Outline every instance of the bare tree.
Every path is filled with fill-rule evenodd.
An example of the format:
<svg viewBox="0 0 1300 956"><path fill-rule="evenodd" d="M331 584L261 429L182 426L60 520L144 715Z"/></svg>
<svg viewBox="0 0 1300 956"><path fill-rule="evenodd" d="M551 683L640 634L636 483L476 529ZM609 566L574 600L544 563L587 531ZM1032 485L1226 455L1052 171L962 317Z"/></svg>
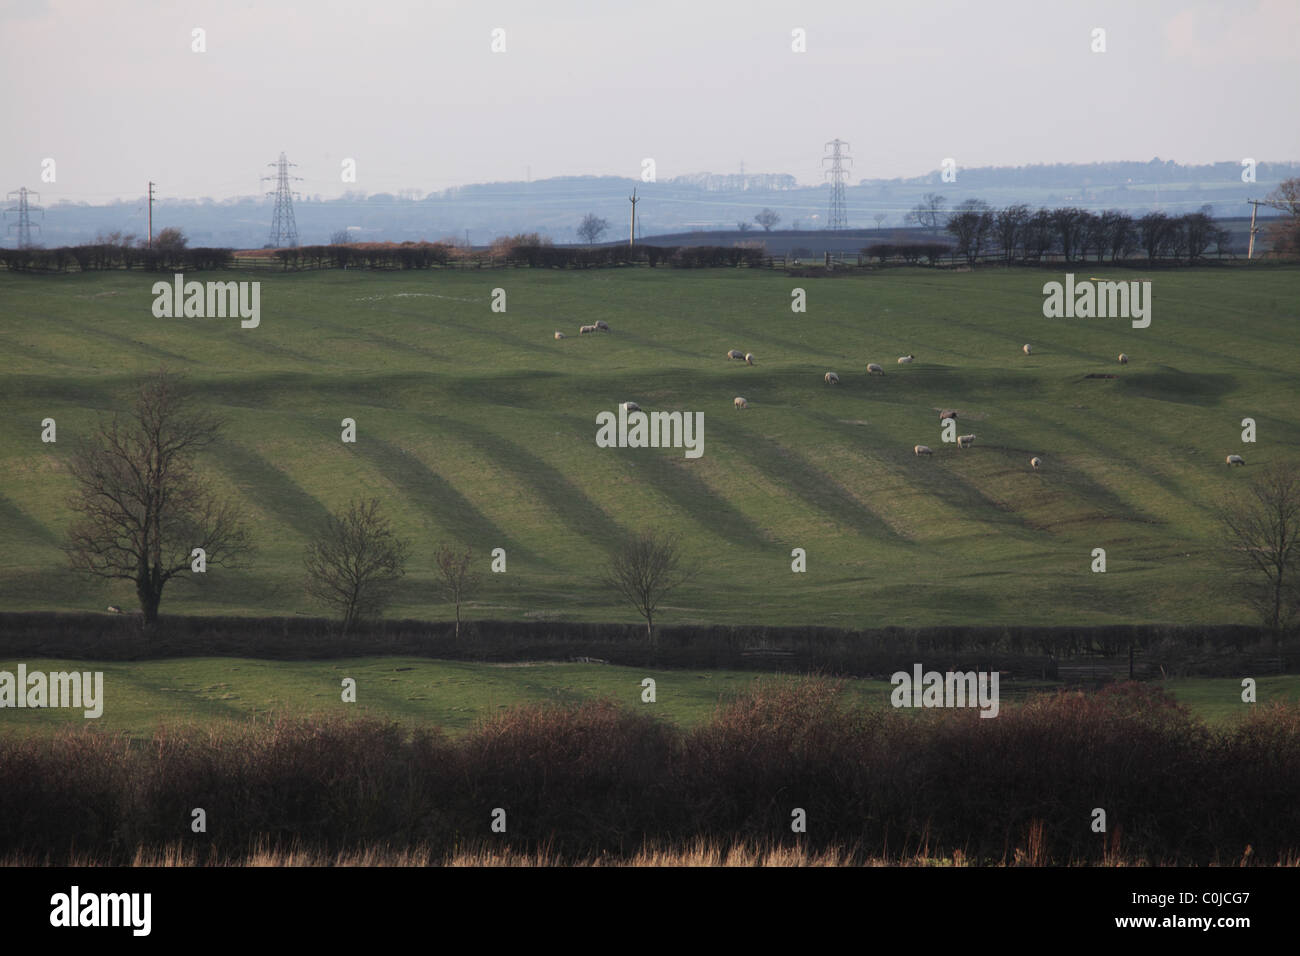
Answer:
<svg viewBox="0 0 1300 956"><path fill-rule="evenodd" d="M741 232L749 232L752 228L752 224L744 220L736 222L737 230Z"/></svg>
<svg viewBox="0 0 1300 956"><path fill-rule="evenodd" d="M872 216L878 230L882 228L884 223L888 219L888 215L884 213L877 213Z"/></svg>
<svg viewBox="0 0 1300 956"><path fill-rule="evenodd" d="M1030 217L1029 207L1024 204L1013 204L998 211L995 215L994 231L1007 265L1014 262L1017 246L1025 243L1025 230Z"/></svg>
<svg viewBox="0 0 1300 956"><path fill-rule="evenodd" d="M1140 245L1146 251L1149 262L1154 262L1159 255L1162 248L1166 243L1170 227L1170 219L1164 212L1152 211L1141 217L1136 224Z"/></svg>
<svg viewBox="0 0 1300 956"><path fill-rule="evenodd" d="M471 597L481 580L478 574L470 570L473 555L471 547L467 547L462 551L443 544L436 553L436 566L442 577L441 587L448 600L454 604L456 617L455 636L459 639L461 620L461 603Z"/></svg>
<svg viewBox="0 0 1300 956"><path fill-rule="evenodd" d="M654 640L654 615L662 599L670 592L690 580L698 571L697 565L687 563L682 556L676 535L661 536L651 531L642 531L627 540L612 556L610 571L604 580L606 584L634 606L646 621L648 642Z"/></svg>
<svg viewBox="0 0 1300 956"><path fill-rule="evenodd" d="M943 208L946 202L945 197L937 193L927 193L922 198L922 202L915 206L905 217L905 221L914 222L918 225L929 230L937 236L939 227L943 216Z"/></svg>
<svg viewBox="0 0 1300 956"><path fill-rule="evenodd" d="M181 229L174 227L163 228L153 239L153 248L161 250L178 250L183 249L187 246L188 240Z"/></svg>
<svg viewBox="0 0 1300 956"><path fill-rule="evenodd" d="M1265 626L1277 636L1286 630L1300 614L1300 472L1292 465L1278 463L1264 469L1250 483L1244 495L1219 503L1217 514L1229 540L1228 564L1242 573L1241 590L1244 597L1259 613Z"/></svg>
<svg viewBox="0 0 1300 956"><path fill-rule="evenodd" d="M1062 253L1066 262L1070 262L1081 245L1085 219L1088 214L1082 209L1075 207L1061 207L1050 211L1052 224L1060 241Z"/></svg>
<svg viewBox="0 0 1300 956"><path fill-rule="evenodd" d="M341 615L344 634L352 624L364 618L379 616L391 599L395 584L404 574L410 544L396 537L387 518L382 515L379 501L373 498L368 501L354 500L343 510L329 517L325 526L309 544L305 555L306 591Z"/></svg>
<svg viewBox="0 0 1300 956"><path fill-rule="evenodd" d="M201 409L192 409L180 377L162 368L139 382L132 412L101 423L99 436L75 451L69 468L77 487L68 505L78 516L70 527L65 550L74 569L97 577L133 581L146 626L155 624L163 591L170 579L196 581L191 572L201 557L204 566L234 567L252 549L234 507L215 498L194 458L218 438L221 422Z"/></svg>
<svg viewBox="0 0 1300 956"><path fill-rule="evenodd" d="M589 213L584 217L577 230L579 237L585 240L589 245L593 245L609 228L608 221L597 216L593 213Z"/></svg>
<svg viewBox="0 0 1300 956"><path fill-rule="evenodd" d="M975 264L993 229L994 217L988 204L978 199L968 199L958 205L948 220L945 227L956 239L958 254L964 255L970 264Z"/></svg>
<svg viewBox="0 0 1300 956"><path fill-rule="evenodd" d="M1266 197L1265 202L1285 215L1270 226L1268 234L1272 244L1272 252L1279 255L1290 256L1300 255L1300 177L1294 177L1283 181Z"/></svg>
<svg viewBox="0 0 1300 956"><path fill-rule="evenodd" d="M329 245L346 245L351 243L352 239L348 230L346 228L337 230L330 235L329 240Z"/></svg>
<svg viewBox="0 0 1300 956"><path fill-rule="evenodd" d="M754 220L766 231L770 232L773 227L780 222L781 216L769 208L764 208L762 211L754 216Z"/></svg>

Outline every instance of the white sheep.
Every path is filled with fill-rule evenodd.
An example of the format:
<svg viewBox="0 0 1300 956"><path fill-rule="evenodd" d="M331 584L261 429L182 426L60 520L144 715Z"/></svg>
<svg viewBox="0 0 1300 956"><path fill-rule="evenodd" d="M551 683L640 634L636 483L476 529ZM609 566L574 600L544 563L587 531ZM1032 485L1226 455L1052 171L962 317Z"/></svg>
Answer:
<svg viewBox="0 0 1300 956"><path fill-rule="evenodd" d="M748 409L748 403L745 398L737 396L734 400L734 407L739 410L740 409Z"/></svg>
<svg viewBox="0 0 1300 956"><path fill-rule="evenodd" d="M620 407L625 409L628 413L642 411L638 403L632 401L621 403Z"/></svg>
<svg viewBox="0 0 1300 956"><path fill-rule="evenodd" d="M1039 469L1042 462L1041 458L1037 456L1033 456L1030 461L1031 466L1036 470Z"/></svg>
<svg viewBox="0 0 1300 956"><path fill-rule="evenodd" d="M1128 364L1128 356L1124 353L1119 353L1118 360L1119 364Z"/></svg>
<svg viewBox="0 0 1300 956"><path fill-rule="evenodd" d="M965 448L972 444L976 437L973 433L968 435L958 436L957 442L960 448Z"/></svg>
<svg viewBox="0 0 1300 956"><path fill-rule="evenodd" d="M827 372L824 377L825 384L834 385L839 384L840 380L839 376L833 372Z"/></svg>
<svg viewBox="0 0 1300 956"><path fill-rule="evenodd" d="M122 610L119 606L115 605L109 605L106 610L110 613L121 614Z"/></svg>
<svg viewBox="0 0 1300 956"><path fill-rule="evenodd" d="M1031 346L1028 344L1024 344L1022 348L1024 355L1030 355L1032 352Z"/></svg>
<svg viewBox="0 0 1300 956"><path fill-rule="evenodd" d="M939 421L942 422L948 419L957 420L958 414L956 410L946 409L941 411Z"/></svg>
<svg viewBox="0 0 1300 956"><path fill-rule="evenodd" d="M883 369L879 364L873 363L868 363L867 368L868 374L875 373L884 374Z"/></svg>
<svg viewBox="0 0 1300 956"><path fill-rule="evenodd" d="M1244 459L1241 455L1231 454L1226 457L1226 464L1230 465L1244 465L1245 463Z"/></svg>
<svg viewBox="0 0 1300 956"><path fill-rule="evenodd" d="M744 360L747 365L753 366L754 364L753 357L752 353L746 353L744 356Z"/></svg>
<svg viewBox="0 0 1300 956"><path fill-rule="evenodd" d="M559 331L555 331L554 336L555 340L560 340L568 337L563 333Z"/></svg>
<svg viewBox="0 0 1300 956"><path fill-rule="evenodd" d="M584 325L580 327L580 334L584 334L593 333L597 331L597 326L593 325Z"/></svg>
<svg viewBox="0 0 1300 956"><path fill-rule="evenodd" d="M898 364L911 364L914 360L914 355L909 354L904 356L899 357L897 361Z"/></svg>
<svg viewBox="0 0 1300 956"><path fill-rule="evenodd" d="M927 446L917 444L919 445L914 446L914 454L918 456L925 455L933 455L932 449Z"/></svg>
<svg viewBox="0 0 1300 956"><path fill-rule="evenodd" d="M597 320L595 324L596 329L607 332L610 331L610 327L606 321L602 320Z"/></svg>
<svg viewBox="0 0 1300 956"><path fill-rule="evenodd" d="M743 353L735 349L727 351L727 358L730 360L743 360L745 356Z"/></svg>

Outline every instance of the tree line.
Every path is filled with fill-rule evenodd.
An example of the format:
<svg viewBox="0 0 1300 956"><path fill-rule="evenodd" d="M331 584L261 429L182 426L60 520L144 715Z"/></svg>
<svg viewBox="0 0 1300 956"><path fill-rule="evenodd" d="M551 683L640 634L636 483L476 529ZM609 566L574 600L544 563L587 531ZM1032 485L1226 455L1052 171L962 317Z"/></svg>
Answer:
<svg viewBox="0 0 1300 956"><path fill-rule="evenodd" d="M193 582L210 567L239 568L254 550L246 525L231 502L220 499L197 465L197 454L218 442L222 422L194 401L180 376L162 367L138 383L131 412L101 422L98 434L78 447L68 468L76 488L68 503L75 517L69 528L64 549L74 570L104 579L128 581L134 586L145 626L156 624L164 590L171 580ZM412 545L397 533L378 499L354 498L317 528L304 553L305 591L338 615L344 633L359 621L379 617L394 598L395 585L404 576ZM686 560L675 537L643 530L615 546L605 584L634 607L646 623L647 640L654 640L654 618L662 598L694 576L699 567ZM482 578L474 569L473 547L443 543L435 553L438 587L455 608L456 638L460 637L461 607L478 589Z"/></svg>
<svg viewBox="0 0 1300 956"><path fill-rule="evenodd" d="M74 515L64 548L73 569L101 578L125 580L134 586L146 627L156 623L164 589L171 580L194 582L206 566L237 568L254 550L246 526L233 504L218 497L197 464L197 454L218 442L221 421L193 401L181 377L162 368L139 382L131 412L101 422L98 433L76 448L69 469L75 488L68 503ZM1240 571L1240 595L1258 611L1261 622L1278 640L1300 620L1300 476L1282 464L1263 469L1242 495L1219 503L1223 564ZM396 584L404 574L411 546L397 534L378 499L355 498L314 532L304 556L305 590L338 615L345 630L362 620L379 616L392 601ZM644 530L611 545L611 559L602 583L645 620L647 641L655 640L654 619L664 597L696 576L701 566L686 559L677 537ZM436 553L437 582L456 611L456 637L460 634L461 605L471 599L480 583L470 546L443 544Z"/></svg>

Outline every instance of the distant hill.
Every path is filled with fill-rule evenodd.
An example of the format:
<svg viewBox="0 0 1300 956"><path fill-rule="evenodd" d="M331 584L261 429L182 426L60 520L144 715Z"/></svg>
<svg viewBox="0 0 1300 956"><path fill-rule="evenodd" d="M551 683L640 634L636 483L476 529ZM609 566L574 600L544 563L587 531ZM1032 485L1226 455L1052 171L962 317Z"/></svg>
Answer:
<svg viewBox="0 0 1300 956"><path fill-rule="evenodd" d="M826 222L830 187L800 185L788 174L721 175L700 173L647 183L624 177L573 176L534 181L472 184L409 199L409 193L351 194L333 201L308 196L294 205L301 243L323 243L337 230L348 229L356 240L453 240L481 245L500 235L535 231L559 243L578 242L576 229L583 216L593 212L610 223L605 242L628 235L630 194L637 189L639 236L734 230L766 207L779 214L781 231L819 230ZM1256 183L1242 183L1240 164L1229 162L1193 167L1155 160L1135 162L957 169L956 182L944 183L938 171L910 179L864 180L845 188L849 225L859 231L878 225L900 227L908 210L927 192L943 192L951 206L973 196L999 206L1016 203L1122 209L1138 215L1156 207L1177 214L1209 204L1221 218L1249 214L1246 198L1262 198L1286 178L1300 176L1300 163L1259 163ZM226 201L161 199L154 206L155 230L171 225L183 229L193 245L256 248L267 242L272 214L271 201L259 196ZM38 241L48 246L91 242L98 233L147 231L145 199L96 206L54 201L48 196Z"/></svg>

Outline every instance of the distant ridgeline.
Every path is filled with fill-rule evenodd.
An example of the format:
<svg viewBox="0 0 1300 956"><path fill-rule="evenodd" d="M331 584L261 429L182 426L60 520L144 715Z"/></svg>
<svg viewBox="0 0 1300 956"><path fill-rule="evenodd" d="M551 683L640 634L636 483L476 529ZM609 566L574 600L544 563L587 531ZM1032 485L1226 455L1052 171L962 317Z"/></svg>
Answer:
<svg viewBox="0 0 1300 956"><path fill-rule="evenodd" d="M786 173L717 174L696 173L647 182L637 178L588 176L466 185L421 195L418 191L369 194L354 190L335 200L311 195L293 204L300 236L319 243L345 228L357 241L454 240L483 245L497 236L536 231L558 243L577 243L579 223L589 212L612 223L608 238L626 234L629 193L638 190L638 238L698 230L747 229L757 234L753 216L768 208L778 214L782 228L816 230L827 224L829 185L800 185ZM926 192L941 191L950 208L971 197L997 205L1024 203L1034 206L1075 205L1090 209L1113 209L1138 216L1157 208L1174 215L1210 204L1216 217L1249 214L1245 199L1261 199L1285 179L1300 175L1300 163L1257 163L1248 182L1238 160L1192 167L1157 159L1139 162L968 168L957 166L912 178L864 179L844 190L849 227L865 230L880 220L895 228ZM154 220L183 230L196 245L244 249L261 248L270 233L274 204L261 196L221 200L161 200L154 203ZM46 246L81 245L113 232L146 233L145 211L139 199L99 205L58 201L57 195L48 195L40 235Z"/></svg>

